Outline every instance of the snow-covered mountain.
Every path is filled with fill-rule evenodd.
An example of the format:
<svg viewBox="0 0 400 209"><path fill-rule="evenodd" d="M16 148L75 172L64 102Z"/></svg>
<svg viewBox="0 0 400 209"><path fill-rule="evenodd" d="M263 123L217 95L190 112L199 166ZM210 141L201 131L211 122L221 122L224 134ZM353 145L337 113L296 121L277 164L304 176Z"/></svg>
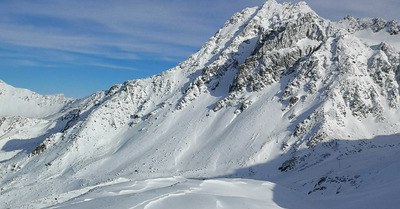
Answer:
<svg viewBox="0 0 400 209"><path fill-rule="evenodd" d="M221 208L325 208L330 205L334 208L395 208L400 201L397 197L400 187L396 172L400 167L398 160L400 156L400 101L399 94L400 72L400 24L396 21L387 21L380 19L357 19L349 16L338 22L332 22L320 17L304 3L281 4L271 0L259 7L248 8L236 14L196 53L176 67L156 76L140 80L128 81L79 100L65 98L61 95L43 96L21 89L16 89L0 81L0 208L70 207L87 208L105 207L132 208L189 208Z"/></svg>

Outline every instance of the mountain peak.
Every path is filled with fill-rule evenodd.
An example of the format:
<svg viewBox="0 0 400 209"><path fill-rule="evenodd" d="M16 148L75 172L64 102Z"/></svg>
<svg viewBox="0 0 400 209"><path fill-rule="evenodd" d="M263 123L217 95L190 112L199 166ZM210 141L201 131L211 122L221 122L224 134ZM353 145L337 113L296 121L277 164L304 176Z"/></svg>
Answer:
<svg viewBox="0 0 400 209"><path fill-rule="evenodd" d="M317 16L315 12L308 6L306 2L301 2L294 4L286 3L280 4L278 3L274 0L270 0L266 2L265 2L259 10L257 15L255 16L262 18L273 18L270 20L274 21L274 19L280 21L284 21L290 19L295 19L305 14L310 13Z"/></svg>
<svg viewBox="0 0 400 209"><path fill-rule="evenodd" d="M175 176L198 179L223 177L230 178L255 179L280 185L305 198L311 196L326 195L334 200L357 191L369 192L384 179L389 182L397 182L397 176L388 175L399 166L392 159L400 153L400 146L398 142L400 118L400 54L396 47L399 42L395 24L384 22L380 19L360 20L349 17L338 23L321 18L303 2L297 4L281 3L270 0L260 7L249 8L237 13L196 53L173 69L149 78L126 82L78 100L41 96L28 91L11 89L0 95L0 142L3 146L0 155L1 201L16 208L26 206L34 202L40 207L54 206L57 197L67 207L99 201L96 195L111 194L103 191L113 187L119 191L111 193L145 198L149 195L137 195L143 185L139 180ZM182 185L174 178L159 191L168 191L169 187L179 189ZM22 109L33 112L40 110L37 115L21 115ZM136 181L126 187L120 182ZM162 194L157 201L170 197ZM135 201L146 204L145 200Z"/></svg>
<svg viewBox="0 0 400 209"><path fill-rule="evenodd" d="M275 0L267 0L262 6L263 9L267 9L268 10L272 9L276 7L288 6L298 8L301 10L308 12L310 11L308 10L312 10L305 1L301 1L297 3L294 4L286 2L281 4L279 3Z"/></svg>
<svg viewBox="0 0 400 209"><path fill-rule="evenodd" d="M263 2L262 8L268 8L275 7L279 5L281 5L275 0L267 0L264 4Z"/></svg>

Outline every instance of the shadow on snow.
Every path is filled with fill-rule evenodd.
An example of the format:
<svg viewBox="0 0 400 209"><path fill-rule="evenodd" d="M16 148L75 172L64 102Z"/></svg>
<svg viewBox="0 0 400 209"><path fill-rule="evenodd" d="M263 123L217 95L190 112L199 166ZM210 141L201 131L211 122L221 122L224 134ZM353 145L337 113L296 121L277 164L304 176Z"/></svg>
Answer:
<svg viewBox="0 0 400 209"><path fill-rule="evenodd" d="M289 151L277 158L266 163L239 169L228 175L215 177L218 178L241 178L266 181L272 182L276 184L274 191L274 202L280 206L286 208L299 208L322 207L326 208L326 201L330 202L334 206L338 204L344 207L349 207L346 202L352 201L359 206L363 206L369 202L374 205L379 203L383 206L397 202L396 204L400 203L399 198L389 199L400 191L400 181L395 173L400 170L400 134L393 135L383 135L377 136L371 139L347 140L332 140L328 142L321 142L314 147L306 149L301 149L295 152ZM370 193L385 184L389 187L393 187L393 190L384 190L382 193L377 190L377 194L369 199L364 196ZM288 167L283 166L286 162L291 162ZM288 190L294 192L288 195ZM299 201L305 204L299 206ZM339 204L337 200L343 201Z"/></svg>

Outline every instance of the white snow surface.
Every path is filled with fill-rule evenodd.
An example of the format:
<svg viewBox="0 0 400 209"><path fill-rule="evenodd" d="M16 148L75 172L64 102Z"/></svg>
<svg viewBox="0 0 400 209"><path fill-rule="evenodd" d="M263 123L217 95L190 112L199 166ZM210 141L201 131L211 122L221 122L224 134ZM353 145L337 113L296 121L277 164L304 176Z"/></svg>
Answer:
<svg viewBox="0 0 400 209"><path fill-rule="evenodd" d="M0 116L20 116L34 118L43 118L50 115L60 112L62 108L73 101L74 99L66 98L62 95L40 95L25 89L21 89L15 88L7 84L0 80L0 104L1 102Z"/></svg>
<svg viewBox="0 0 400 209"><path fill-rule="evenodd" d="M392 46L398 51L400 51L400 39L399 35L395 36L389 34L385 31L374 32L370 29L366 29L359 31L355 32L355 35L358 37L367 44L371 46L378 45L383 42L387 43Z"/></svg>
<svg viewBox="0 0 400 209"><path fill-rule="evenodd" d="M294 5L271 0L259 7L246 9L236 14L196 53L173 69L149 78L125 82L78 100L66 98L61 95L43 96L27 90L16 89L0 81L0 208L272 208L398 208L400 185L397 173L400 169L400 101L399 92L400 72L399 35L389 34L384 30L374 32L368 28L354 29L351 22L334 23L318 16L303 2Z"/></svg>

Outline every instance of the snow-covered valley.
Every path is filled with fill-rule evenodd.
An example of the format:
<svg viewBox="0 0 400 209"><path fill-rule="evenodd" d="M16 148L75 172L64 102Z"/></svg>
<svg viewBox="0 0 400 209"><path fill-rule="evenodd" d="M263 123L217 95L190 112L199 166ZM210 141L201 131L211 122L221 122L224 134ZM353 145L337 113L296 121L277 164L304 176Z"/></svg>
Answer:
<svg viewBox="0 0 400 209"><path fill-rule="evenodd" d="M400 81L399 22L376 19L359 19L347 17L337 23L321 18L304 3L280 4L271 0L259 7L248 8L236 14L196 53L176 67L150 78L125 82L111 87L108 91L100 91L81 99L66 98L61 95L42 96L27 90L14 88L0 81L0 208L278 208L397 208L400 202L397 197L400 187L397 173L400 169L400 108L399 85Z"/></svg>

